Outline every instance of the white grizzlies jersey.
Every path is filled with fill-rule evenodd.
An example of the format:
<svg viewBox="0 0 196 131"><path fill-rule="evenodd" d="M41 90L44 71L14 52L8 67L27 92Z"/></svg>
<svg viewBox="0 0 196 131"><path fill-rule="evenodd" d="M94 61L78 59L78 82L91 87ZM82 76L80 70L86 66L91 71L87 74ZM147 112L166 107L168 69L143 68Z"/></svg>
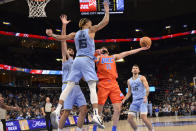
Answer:
<svg viewBox="0 0 196 131"><path fill-rule="evenodd" d="M74 39L76 48L77 51L76 56L87 56L91 58L92 59L94 59L95 47L94 39L90 38L89 33L89 29L85 29L83 30L79 30L76 34Z"/></svg>
<svg viewBox="0 0 196 131"><path fill-rule="evenodd" d="M133 78L131 77L129 82L130 88L131 86L131 91L133 99L134 102L134 100L143 99L146 94L146 90L140 78L141 78L141 75L139 75L137 79L133 80Z"/></svg>

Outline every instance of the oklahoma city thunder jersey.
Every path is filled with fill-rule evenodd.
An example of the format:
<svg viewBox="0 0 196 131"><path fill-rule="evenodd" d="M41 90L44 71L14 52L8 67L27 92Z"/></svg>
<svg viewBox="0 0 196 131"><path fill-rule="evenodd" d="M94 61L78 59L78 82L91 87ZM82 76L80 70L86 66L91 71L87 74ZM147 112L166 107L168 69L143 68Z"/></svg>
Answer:
<svg viewBox="0 0 196 131"><path fill-rule="evenodd" d="M71 71L71 68L73 63L73 59L71 58L69 58L66 62L62 63L62 73L63 71L62 78L62 82L67 82L68 77Z"/></svg>
<svg viewBox="0 0 196 131"><path fill-rule="evenodd" d="M133 102L135 100L144 98L144 97L146 94L146 90L143 84L143 82L142 84L140 77L141 79L141 75L139 75L137 79L133 80L132 76L130 79L129 85L130 84L132 96L133 98Z"/></svg>
<svg viewBox="0 0 196 131"><path fill-rule="evenodd" d="M101 56L98 62L96 62L97 70L97 75L99 79L117 79L118 77L116 67L115 57L113 55L111 56L107 56L101 55Z"/></svg>
<svg viewBox="0 0 196 131"><path fill-rule="evenodd" d="M79 30L76 34L74 39L75 41L76 50L77 50L76 56L87 56L93 59L94 59L95 47L94 39L90 38L88 31L89 33L89 29L85 29L83 30Z"/></svg>

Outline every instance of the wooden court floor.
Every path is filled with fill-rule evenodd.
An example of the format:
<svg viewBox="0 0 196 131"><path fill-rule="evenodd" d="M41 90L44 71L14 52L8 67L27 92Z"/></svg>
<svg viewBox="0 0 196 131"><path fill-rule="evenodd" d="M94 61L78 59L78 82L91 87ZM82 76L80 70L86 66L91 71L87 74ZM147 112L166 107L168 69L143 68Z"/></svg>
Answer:
<svg viewBox="0 0 196 131"><path fill-rule="evenodd" d="M149 118L152 123L154 127L155 131L196 131L196 116L185 116L179 117L173 116L171 117L165 117L153 118ZM133 131L130 126L126 120L120 120L118 124L117 131ZM144 125L141 119L137 119L136 121L138 125L138 131L148 131L148 130ZM112 123L110 122L106 123L105 124L106 128L104 129L99 129L96 131L112 131ZM93 126L91 125L86 125L83 127L83 131L93 131ZM62 131L75 131L75 127L68 127L70 128L66 128ZM56 131L58 130L53 130Z"/></svg>

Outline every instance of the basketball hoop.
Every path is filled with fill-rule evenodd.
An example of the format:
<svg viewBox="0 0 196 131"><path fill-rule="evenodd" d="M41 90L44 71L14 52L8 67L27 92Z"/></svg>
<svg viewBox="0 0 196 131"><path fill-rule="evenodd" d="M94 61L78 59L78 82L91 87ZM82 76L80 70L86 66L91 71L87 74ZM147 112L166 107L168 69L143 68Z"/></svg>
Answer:
<svg viewBox="0 0 196 131"><path fill-rule="evenodd" d="M50 0L27 0L27 1L29 8L29 18L42 17L48 17L46 15L45 8L48 3Z"/></svg>

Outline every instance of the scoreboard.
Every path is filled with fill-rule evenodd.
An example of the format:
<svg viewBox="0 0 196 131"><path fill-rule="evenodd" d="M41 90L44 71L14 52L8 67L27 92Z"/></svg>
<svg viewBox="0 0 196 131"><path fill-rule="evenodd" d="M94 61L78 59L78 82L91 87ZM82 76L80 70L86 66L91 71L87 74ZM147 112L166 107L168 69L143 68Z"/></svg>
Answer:
<svg viewBox="0 0 196 131"><path fill-rule="evenodd" d="M103 4L105 0L79 0L80 2L80 9L81 15L95 15L104 14L104 4ZM124 0L106 0L109 2L109 6L110 14L123 14L124 10Z"/></svg>

